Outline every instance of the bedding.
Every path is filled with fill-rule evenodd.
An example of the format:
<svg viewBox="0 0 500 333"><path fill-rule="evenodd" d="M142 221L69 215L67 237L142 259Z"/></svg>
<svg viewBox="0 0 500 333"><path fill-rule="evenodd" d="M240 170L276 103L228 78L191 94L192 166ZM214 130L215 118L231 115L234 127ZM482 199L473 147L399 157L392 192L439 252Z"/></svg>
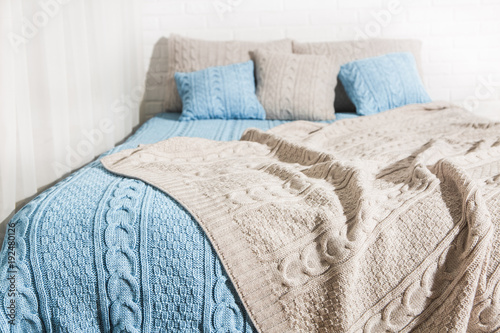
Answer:
<svg viewBox="0 0 500 333"><path fill-rule="evenodd" d="M220 142L196 138L176 138L106 156L101 162L112 172L145 181L170 194L196 218L210 239L257 330L264 332L445 332L491 332L500 329L499 301L500 293L500 125L475 116L456 106L432 103L421 105L410 105L375 115L328 124L294 122L276 127L267 132L257 129L247 129L240 141Z"/></svg>
<svg viewBox="0 0 500 333"><path fill-rule="evenodd" d="M224 66L212 67L202 70L188 73L175 73L175 79L177 84L177 88L183 102L183 108L180 120L213 119L266 119L266 112L256 97L256 93L254 71L254 63L251 61Z"/></svg>
<svg viewBox="0 0 500 333"><path fill-rule="evenodd" d="M416 103L429 103L431 100L423 85L418 73L413 55L407 51L402 53L391 53L381 56L358 60L342 65L338 76L344 87L347 94L356 107L356 112L361 115L369 115L379 113L394 108Z"/></svg>
<svg viewBox="0 0 500 333"><path fill-rule="evenodd" d="M422 41L410 39L368 39L366 40L341 41L331 42L293 42L293 52L299 54L305 54L326 55L332 57L339 66L349 62L366 58L381 56L388 53L403 52L410 52L414 55L419 72L421 77L423 77L421 54ZM337 112L355 112L355 106L347 95L341 81L337 81L335 88L335 96L334 107Z"/></svg>
<svg viewBox="0 0 500 333"><path fill-rule="evenodd" d="M288 54L284 53L268 52L258 50L252 53L256 68L257 96L266 111L266 119L307 120L330 120L335 118L333 106L334 96L334 88L338 71L338 66L331 58L324 56Z"/></svg>
<svg viewBox="0 0 500 333"><path fill-rule="evenodd" d="M176 202L159 190L140 181L117 176L105 170L98 159L44 192L20 210L9 223L0 256L0 332L7 332L136 332L250 332L254 330L249 319L208 240L191 215ZM160 114L145 124L123 144L107 152L104 156L143 144L149 144L175 136L196 137L217 140L237 140L246 128L253 127L265 130L285 122L264 120L202 120L178 122L179 114ZM356 116L339 114L339 119Z"/></svg>
<svg viewBox="0 0 500 333"><path fill-rule="evenodd" d="M165 83L164 110L171 112L180 112L182 109L182 103L179 94L177 90L174 76L176 72L190 72L205 69L209 67L221 66L244 62L250 60L249 52L258 49L276 52L292 53L292 44L291 40L282 40L266 42L224 41L208 41L186 38L175 34L171 34L167 43L167 71Z"/></svg>

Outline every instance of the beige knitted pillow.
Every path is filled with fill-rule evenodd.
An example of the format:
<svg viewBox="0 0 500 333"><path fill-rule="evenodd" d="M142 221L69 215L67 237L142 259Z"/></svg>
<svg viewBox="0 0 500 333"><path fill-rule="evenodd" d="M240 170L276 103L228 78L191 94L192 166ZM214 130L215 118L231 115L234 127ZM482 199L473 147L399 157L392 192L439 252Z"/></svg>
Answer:
<svg viewBox="0 0 500 333"><path fill-rule="evenodd" d="M255 62L257 85L257 96L266 111L266 119L301 120L328 120L335 119L333 104L334 98L334 90L337 74L339 70L338 65L328 56L303 55L269 52L258 50L252 54Z"/></svg>
<svg viewBox="0 0 500 333"><path fill-rule="evenodd" d="M174 34L169 37L167 47L167 53L168 63L167 67L166 88L164 103L164 111L180 112L182 109L182 103L178 93L174 77L176 72L190 72L205 69L209 67L226 65L244 62L250 60L249 52L257 49L261 49L276 52L292 53L292 44L291 40L284 40L269 42L218 41L207 41L185 38Z"/></svg>
<svg viewBox="0 0 500 333"><path fill-rule="evenodd" d="M421 53L421 41L409 39L366 39L368 40L329 42L319 42L309 43L293 42L293 52L299 54L305 54L324 55L331 56L339 66L352 61L371 57L380 56L388 53L405 52L410 52L414 55L421 78L422 76ZM341 82L339 80L335 88L335 112L355 112L355 107L348 97Z"/></svg>

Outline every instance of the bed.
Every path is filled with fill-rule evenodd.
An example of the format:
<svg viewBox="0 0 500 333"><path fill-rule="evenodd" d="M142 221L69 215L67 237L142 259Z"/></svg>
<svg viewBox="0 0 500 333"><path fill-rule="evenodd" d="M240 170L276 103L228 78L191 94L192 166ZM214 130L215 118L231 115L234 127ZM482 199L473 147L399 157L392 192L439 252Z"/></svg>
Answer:
<svg viewBox="0 0 500 333"><path fill-rule="evenodd" d="M497 222L500 217L500 136L500 125L475 116L455 105L431 101L420 79L419 41L383 40L318 43L298 43L287 40L266 43L197 41L174 35L169 38L164 109L174 113L161 113L148 121L124 143L47 190L21 209L9 222L0 257L0 328L2 332L316 332L457 331L490 332L500 328L500 269Z"/></svg>

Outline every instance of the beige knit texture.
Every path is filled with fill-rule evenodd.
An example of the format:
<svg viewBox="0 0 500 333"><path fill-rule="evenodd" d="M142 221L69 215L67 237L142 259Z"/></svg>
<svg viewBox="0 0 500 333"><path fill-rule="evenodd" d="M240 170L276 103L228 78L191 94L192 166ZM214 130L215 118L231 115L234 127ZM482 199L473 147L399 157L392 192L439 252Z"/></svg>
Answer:
<svg viewBox="0 0 500 333"><path fill-rule="evenodd" d="M163 190L184 205L203 228L210 239L257 329L262 332L492 332L500 328L500 233L500 123L491 123L454 106L429 104L408 106L373 116L339 121L329 125L299 121L279 126L267 132L254 129L246 130L241 141L219 142L196 138L173 138L159 143L121 152L101 159L106 168L116 173L141 179Z"/></svg>
<svg viewBox="0 0 500 333"><path fill-rule="evenodd" d="M334 99L334 90L339 67L330 56L303 55L269 52L258 50L251 55L255 62L256 82L257 80L256 95L266 111L266 119L299 120L331 120L335 118L333 105Z"/></svg>
<svg viewBox="0 0 500 333"><path fill-rule="evenodd" d="M422 42L418 40L406 39L365 39L367 40L327 42L293 42L293 52L299 54L309 54L330 56L339 67L346 63L361 59L385 55L383 54L398 52L410 52L414 55L419 72L422 77L421 50ZM335 83L335 112L355 112L355 105L350 101L340 80ZM338 70L335 74L335 78L337 78Z"/></svg>
<svg viewBox="0 0 500 333"><path fill-rule="evenodd" d="M165 87L164 111L182 112L182 102L177 89L174 76L176 72L191 72L201 70L210 67L227 65L244 62L250 60L250 56L249 52L259 49L277 52L292 53L292 40L283 40L268 42L225 41L206 41L182 37L178 35L173 34L168 38L167 49L167 56L168 60Z"/></svg>

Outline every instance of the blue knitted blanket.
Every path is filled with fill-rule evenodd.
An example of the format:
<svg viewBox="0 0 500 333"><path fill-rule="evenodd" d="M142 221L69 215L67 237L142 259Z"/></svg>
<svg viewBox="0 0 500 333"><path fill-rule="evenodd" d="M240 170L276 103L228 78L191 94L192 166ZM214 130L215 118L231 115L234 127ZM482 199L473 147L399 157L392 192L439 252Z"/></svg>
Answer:
<svg viewBox="0 0 500 333"><path fill-rule="evenodd" d="M5 332L214 332L250 332L254 330L234 290L204 233L185 209L161 191L140 181L117 176L106 171L99 161L95 161L41 194L19 211L8 224L0 258L0 331ZM176 121L178 115L161 114L144 124L129 140L104 155L177 136L188 136L219 140L237 140L246 128L253 127L266 130L282 123L281 121L233 120ZM355 115L338 115L337 119Z"/></svg>

